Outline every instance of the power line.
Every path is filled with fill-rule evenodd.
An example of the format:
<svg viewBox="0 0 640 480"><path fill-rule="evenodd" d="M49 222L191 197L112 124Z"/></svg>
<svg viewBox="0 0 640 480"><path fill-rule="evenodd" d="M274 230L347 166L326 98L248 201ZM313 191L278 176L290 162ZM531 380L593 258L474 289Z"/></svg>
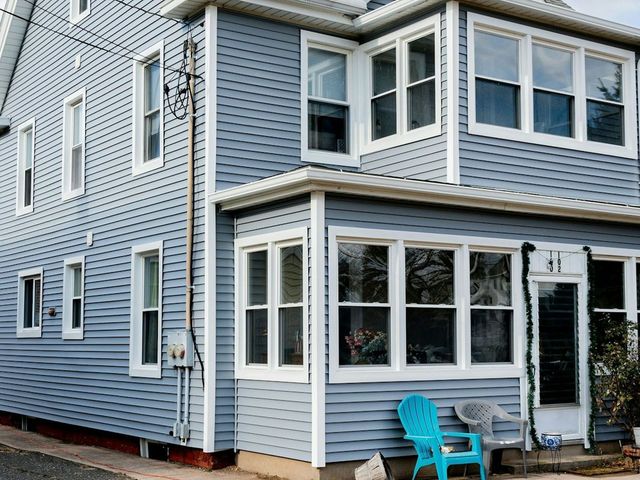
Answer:
<svg viewBox="0 0 640 480"><path fill-rule="evenodd" d="M154 16L161 18L166 20L167 18L177 23L181 24L185 24L185 22L181 20L164 16L155 12L133 5L130 4L122 0L115 0L119 3L128 7L145 13Z"/></svg>
<svg viewBox="0 0 640 480"><path fill-rule="evenodd" d="M137 61L149 65L153 63L153 61L148 61L141 56L139 58L132 57L109 49L78 38L60 31L54 29L50 27L34 21L30 19L9 11L3 8L0 8L0 12L10 15L27 23L46 30L79 43L120 57L128 60ZM161 65L163 69L171 71L175 73L179 73L179 70L174 69L165 65ZM195 78L202 79L200 75L195 75Z"/></svg>

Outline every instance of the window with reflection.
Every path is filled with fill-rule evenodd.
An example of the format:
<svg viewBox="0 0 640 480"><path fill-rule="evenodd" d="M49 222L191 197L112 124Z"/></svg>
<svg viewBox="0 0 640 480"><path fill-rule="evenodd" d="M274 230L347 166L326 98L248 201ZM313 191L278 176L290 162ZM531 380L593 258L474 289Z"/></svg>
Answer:
<svg viewBox="0 0 640 480"><path fill-rule="evenodd" d="M608 60L587 56L585 60L586 74L587 108L587 134L588 140L617 145L624 145L624 117L622 64Z"/></svg>
<svg viewBox="0 0 640 480"><path fill-rule="evenodd" d="M534 44L532 48L533 74L534 128L536 132L568 137L574 137L574 101L573 59L574 55L572 51L541 45Z"/></svg>
<svg viewBox="0 0 640 480"><path fill-rule="evenodd" d="M455 298L455 255L453 251L422 248L405 248L405 292L406 314L406 365L435 364L456 364L456 305Z"/></svg>
<svg viewBox="0 0 640 480"><path fill-rule="evenodd" d="M385 245L374 245L354 243L338 243L338 311L339 349L339 365L344 366L390 365L389 353L390 313L389 292L389 247Z"/></svg>
<svg viewBox="0 0 640 480"><path fill-rule="evenodd" d="M594 260L593 268L594 317L591 323L591 328L595 329L595 337L599 341L591 347L593 354L597 357L604 353L604 349L607 344L626 342L625 338L619 336L620 329L615 327L619 326L626 321L627 315L625 304L625 263L621 261Z"/></svg>
<svg viewBox="0 0 640 480"><path fill-rule="evenodd" d="M302 245L283 246L279 250L280 263L279 270L279 303L278 307L279 325L279 365L303 365L303 252Z"/></svg>
<svg viewBox="0 0 640 480"><path fill-rule="evenodd" d="M515 38L483 31L477 29L474 35L475 49L474 53L475 71L476 122L511 128L520 128L520 110L521 96L519 56L520 40Z"/></svg>
<svg viewBox="0 0 640 480"><path fill-rule="evenodd" d="M513 363L513 316L512 293L512 258L511 254L484 252L471 252L469 260L471 325L471 355L472 363L478 364L487 363Z"/></svg>
<svg viewBox="0 0 640 480"><path fill-rule="evenodd" d="M268 288L267 284L268 260L268 254L267 250L246 253L247 296L245 309L246 333L246 364L268 364Z"/></svg>

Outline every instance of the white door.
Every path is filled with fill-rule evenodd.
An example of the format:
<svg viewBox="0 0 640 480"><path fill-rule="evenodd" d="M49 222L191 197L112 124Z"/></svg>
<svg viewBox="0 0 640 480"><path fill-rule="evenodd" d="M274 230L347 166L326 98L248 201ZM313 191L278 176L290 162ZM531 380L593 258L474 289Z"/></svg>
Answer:
<svg viewBox="0 0 640 480"><path fill-rule="evenodd" d="M584 439L583 409L581 395L581 375L586 367L583 363L579 343L580 335L585 325L581 299L583 287L581 280L549 277L538 279L532 283L532 299L534 303L534 362L536 369L536 408L534 412L538 435L545 433L561 433L564 441Z"/></svg>

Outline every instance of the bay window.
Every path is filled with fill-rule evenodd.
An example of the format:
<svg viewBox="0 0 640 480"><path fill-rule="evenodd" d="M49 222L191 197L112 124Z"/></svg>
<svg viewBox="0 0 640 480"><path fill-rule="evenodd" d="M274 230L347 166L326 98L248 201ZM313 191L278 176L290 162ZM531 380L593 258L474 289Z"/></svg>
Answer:
<svg viewBox="0 0 640 480"><path fill-rule="evenodd" d="M353 96L353 58L357 43L350 41L316 33L303 31L301 35L302 50L301 54L302 68L301 82L302 102L301 132L303 145L302 154L303 160L316 163L343 165L356 165L356 146L354 122L355 118Z"/></svg>
<svg viewBox="0 0 640 480"><path fill-rule="evenodd" d="M307 277L306 230L292 230L236 240L237 277L236 304L236 342L238 353L236 360L236 373L239 379L266 379L299 382L308 382L306 354L308 350L307 334L308 330L307 311Z"/></svg>
<svg viewBox="0 0 640 480"><path fill-rule="evenodd" d="M635 138L636 112L634 78L635 56L633 52L473 13L468 13L469 47L468 65L469 79L469 133L473 134L625 157L635 158L637 153Z"/></svg>

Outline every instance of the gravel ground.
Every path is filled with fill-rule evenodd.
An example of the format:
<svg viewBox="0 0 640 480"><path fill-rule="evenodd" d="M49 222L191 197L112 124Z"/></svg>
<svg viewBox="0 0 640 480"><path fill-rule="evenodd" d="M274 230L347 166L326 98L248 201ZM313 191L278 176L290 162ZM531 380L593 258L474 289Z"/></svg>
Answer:
<svg viewBox="0 0 640 480"><path fill-rule="evenodd" d="M0 445L0 479L5 480L132 480L125 476L90 467L39 453L16 450Z"/></svg>

